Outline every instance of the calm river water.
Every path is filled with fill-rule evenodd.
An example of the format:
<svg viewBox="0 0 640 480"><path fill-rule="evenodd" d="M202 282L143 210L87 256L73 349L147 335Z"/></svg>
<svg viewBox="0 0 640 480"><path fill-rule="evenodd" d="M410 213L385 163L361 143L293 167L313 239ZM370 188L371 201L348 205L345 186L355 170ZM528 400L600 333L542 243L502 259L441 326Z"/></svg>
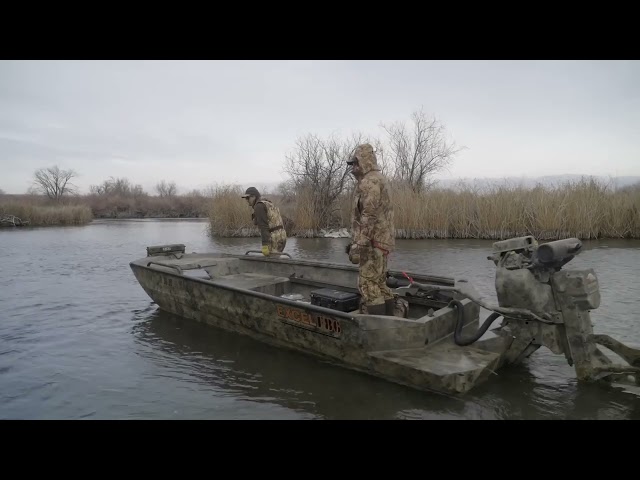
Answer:
<svg viewBox="0 0 640 480"><path fill-rule="evenodd" d="M236 253L258 248L258 239L209 239L204 221L184 220L97 221L87 226L0 230L0 419L640 419L640 398L595 386L576 384L574 371L563 358L540 348L524 365L502 371L488 383L462 398L423 393L325 363L301 354L280 350L244 337L161 313L136 281L127 263L146 254L145 246L164 243L185 243L189 252L220 251ZM607 333L627 343L640 345L640 280L637 273L640 265L640 241L585 242L585 251L570 263L570 268L594 267L601 283L602 305L592 315L597 333ZM400 241L390 267L470 279L481 293L493 297L494 264L485 258L491 253L491 241ZM344 239L289 239L286 251L295 257L345 262Z"/></svg>

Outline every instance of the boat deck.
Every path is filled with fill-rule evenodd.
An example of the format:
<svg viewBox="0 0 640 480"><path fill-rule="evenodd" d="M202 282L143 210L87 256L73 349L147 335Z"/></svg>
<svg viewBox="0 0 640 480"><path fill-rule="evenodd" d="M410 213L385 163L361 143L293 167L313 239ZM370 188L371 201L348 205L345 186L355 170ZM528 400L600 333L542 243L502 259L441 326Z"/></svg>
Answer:
<svg viewBox="0 0 640 480"><path fill-rule="evenodd" d="M286 286L289 282L289 278L279 276L255 273L240 273L236 274L232 274L215 277L208 281L216 285L233 287L238 288L242 288L278 296L286 293Z"/></svg>
<svg viewBox="0 0 640 480"><path fill-rule="evenodd" d="M462 393L467 391L477 384L478 380L484 379L497 368L500 358L499 354L468 346L464 347L455 345L449 337L437 343L418 348L373 352L369 353L377 371L386 376L402 380L407 383L415 385L436 386L441 389L444 384L451 390Z"/></svg>

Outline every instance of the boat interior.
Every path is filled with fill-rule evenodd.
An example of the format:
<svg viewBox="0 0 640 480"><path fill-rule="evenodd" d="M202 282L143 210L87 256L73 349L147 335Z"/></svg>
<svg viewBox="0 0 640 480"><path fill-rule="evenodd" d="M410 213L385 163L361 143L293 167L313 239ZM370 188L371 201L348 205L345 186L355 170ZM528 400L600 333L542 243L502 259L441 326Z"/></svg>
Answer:
<svg viewBox="0 0 640 480"><path fill-rule="evenodd" d="M135 262L142 265L206 281L216 285L249 290L313 305L312 293L322 289L327 289L359 295L357 286L358 270L356 266L279 258L246 255L212 254L177 254L168 255L153 255ZM406 318L415 319L432 316L435 311L447 306L452 294L448 292L421 292L420 295L402 297L408 302L408 313ZM453 279L420 275L410 273L411 277L422 283L448 286L453 284ZM402 272L389 272L393 277L408 284ZM359 306L345 311L355 314L360 313Z"/></svg>

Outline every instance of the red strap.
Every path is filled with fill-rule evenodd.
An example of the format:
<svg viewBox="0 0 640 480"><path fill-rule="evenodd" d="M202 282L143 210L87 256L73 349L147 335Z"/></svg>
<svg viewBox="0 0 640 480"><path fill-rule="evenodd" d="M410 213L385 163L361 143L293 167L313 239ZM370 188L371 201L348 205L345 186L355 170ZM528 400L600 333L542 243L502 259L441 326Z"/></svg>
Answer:
<svg viewBox="0 0 640 480"><path fill-rule="evenodd" d="M372 245L376 248L380 249L386 257L387 256L388 256L390 252L387 250L381 247L380 246L378 243L372 240Z"/></svg>
<svg viewBox="0 0 640 480"><path fill-rule="evenodd" d="M413 279L405 272L402 272L403 276L404 276L411 282L409 283L413 283Z"/></svg>

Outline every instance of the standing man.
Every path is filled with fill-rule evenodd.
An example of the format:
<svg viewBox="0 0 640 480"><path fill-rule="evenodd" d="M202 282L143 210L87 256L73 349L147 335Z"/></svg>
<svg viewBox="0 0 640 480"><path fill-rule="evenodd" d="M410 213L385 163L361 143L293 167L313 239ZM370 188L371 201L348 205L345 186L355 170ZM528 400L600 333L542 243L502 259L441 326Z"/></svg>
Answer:
<svg viewBox="0 0 640 480"><path fill-rule="evenodd" d="M241 197L246 199L248 204L253 208L252 218L254 225L257 225L261 233L262 249L263 256L268 256L273 252L283 252L286 245L287 236L279 210L270 200L262 198L258 190L254 187L249 187Z"/></svg>
<svg viewBox="0 0 640 480"><path fill-rule="evenodd" d="M373 148L370 144L362 144L357 147L353 155L346 163L351 167L351 172L357 181L351 220L352 228L352 243L346 247L350 261L355 264L359 264L358 286L366 313L378 315L394 315L394 297L386 282L388 255L393 251L395 244L394 216L387 181L380 171Z"/></svg>

